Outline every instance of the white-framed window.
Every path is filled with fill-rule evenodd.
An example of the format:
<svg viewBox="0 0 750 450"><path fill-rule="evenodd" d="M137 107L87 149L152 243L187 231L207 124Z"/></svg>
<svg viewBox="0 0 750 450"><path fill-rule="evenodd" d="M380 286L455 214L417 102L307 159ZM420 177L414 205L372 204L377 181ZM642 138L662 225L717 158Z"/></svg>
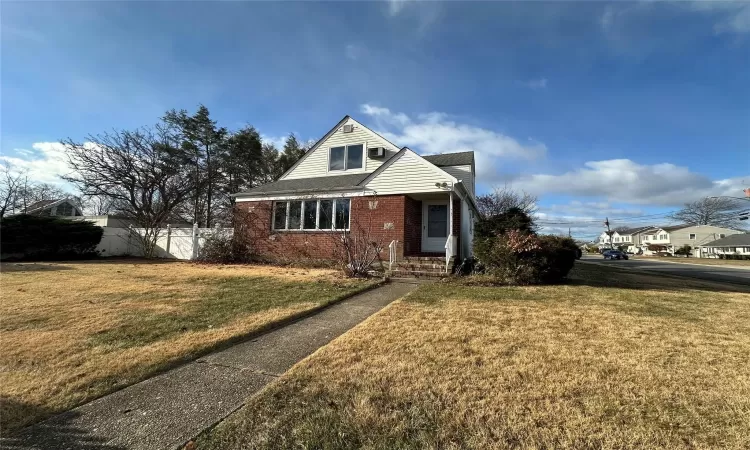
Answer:
<svg viewBox="0 0 750 450"><path fill-rule="evenodd" d="M273 202L272 229L278 231L313 231L350 230L350 198L340 199L320 199L277 201Z"/></svg>
<svg viewBox="0 0 750 450"><path fill-rule="evenodd" d="M665 234L661 234L659 237L660 240L665 240L667 239L667 235Z"/></svg>
<svg viewBox="0 0 750 450"><path fill-rule="evenodd" d="M689 234L689 239L691 240L695 240L696 238L696 234L692 233Z"/></svg>
<svg viewBox="0 0 750 450"><path fill-rule="evenodd" d="M330 147L329 150L329 171L361 170L364 166L364 158L365 144L353 144L344 146Z"/></svg>
<svg viewBox="0 0 750 450"><path fill-rule="evenodd" d="M645 236L644 239L646 241L650 240L650 236Z"/></svg>

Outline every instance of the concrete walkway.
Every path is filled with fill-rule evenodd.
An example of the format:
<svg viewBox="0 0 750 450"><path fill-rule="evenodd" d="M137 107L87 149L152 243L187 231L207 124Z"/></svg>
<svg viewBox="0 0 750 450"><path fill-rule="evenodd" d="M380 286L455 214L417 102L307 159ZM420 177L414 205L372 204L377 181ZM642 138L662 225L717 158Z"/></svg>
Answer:
<svg viewBox="0 0 750 450"><path fill-rule="evenodd" d="M1 448L26 449L158 449L178 447L242 406L246 399L301 360L391 302L411 292L418 285L410 283L392 283L358 295L330 307L315 315L234 346L121 390L25 429L18 435L0 440Z"/></svg>

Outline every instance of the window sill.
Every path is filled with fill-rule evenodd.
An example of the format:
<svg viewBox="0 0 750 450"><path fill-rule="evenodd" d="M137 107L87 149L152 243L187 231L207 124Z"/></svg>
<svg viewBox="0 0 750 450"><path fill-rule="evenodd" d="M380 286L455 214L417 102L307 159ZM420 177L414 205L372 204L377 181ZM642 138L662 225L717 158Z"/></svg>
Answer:
<svg viewBox="0 0 750 450"><path fill-rule="evenodd" d="M327 234L331 233L342 232L347 232L351 230L349 229L326 230L318 229L298 230L294 229L290 230L285 229L283 230L272 230L273 233L277 233L281 234L288 233L294 234L309 233L307 234L314 233Z"/></svg>

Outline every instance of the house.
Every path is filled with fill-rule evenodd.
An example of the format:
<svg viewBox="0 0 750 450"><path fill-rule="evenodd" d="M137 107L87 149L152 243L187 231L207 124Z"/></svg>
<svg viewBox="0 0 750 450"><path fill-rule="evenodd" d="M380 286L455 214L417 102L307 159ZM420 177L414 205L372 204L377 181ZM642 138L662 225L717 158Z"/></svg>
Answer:
<svg viewBox="0 0 750 450"><path fill-rule="evenodd" d="M33 203L24 209L21 213L24 214L48 216L69 217L83 216L82 212L76 201L68 198L62 198L64 199L50 200L42 200Z"/></svg>
<svg viewBox="0 0 750 450"><path fill-rule="evenodd" d="M750 259L750 233L737 233L710 242L700 246L700 253L702 257L711 258L725 258L729 256L735 258Z"/></svg>
<svg viewBox="0 0 750 450"><path fill-rule="evenodd" d="M697 249L701 246L718 239L731 235L742 233L742 231L709 225L690 225L685 224L681 225L656 227L645 234L642 246L645 254L650 254L654 252L647 248L656 246L663 247L666 252L673 254L678 249L686 245L690 245L694 250L690 253L694 256L701 256Z"/></svg>
<svg viewBox="0 0 750 450"><path fill-rule="evenodd" d="M613 248L624 247L626 252L638 253L643 241L644 236L655 228L651 226L644 226L646 227L622 228L612 231L612 236L610 237L606 232L602 232L597 241L600 249L610 247L610 243Z"/></svg>
<svg viewBox="0 0 750 450"><path fill-rule="evenodd" d="M694 250L691 255L699 257L698 247L714 240L742 232L737 230L707 225L690 225L684 224L671 226L650 226L622 229L612 232L611 240L606 231L601 233L597 241L599 248L609 248L611 243L612 247L626 246L625 251L633 253L642 253L648 255L656 254L659 250L652 250L659 247L663 252L674 254L677 249L689 244Z"/></svg>
<svg viewBox="0 0 750 450"><path fill-rule="evenodd" d="M236 214L245 215L246 233L251 233L256 251L262 256L272 259L297 258L331 259L341 240L341 231L353 236L369 234L369 239L383 245L382 259L392 263L408 257L439 257L447 267L454 258L465 258L472 254L473 226L477 211L475 200L475 162L473 152L466 152L421 156L408 148L395 145L349 116L345 116L277 181L236 194Z"/></svg>

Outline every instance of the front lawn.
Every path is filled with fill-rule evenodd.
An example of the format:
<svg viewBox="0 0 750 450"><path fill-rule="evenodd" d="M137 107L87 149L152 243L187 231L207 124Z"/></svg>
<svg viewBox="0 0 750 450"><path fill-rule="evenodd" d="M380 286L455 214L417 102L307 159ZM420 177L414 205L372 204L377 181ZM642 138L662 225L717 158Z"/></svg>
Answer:
<svg viewBox="0 0 750 450"><path fill-rule="evenodd" d="M268 266L206 266L177 262L122 261L63 263L22 263L1 265L2 303L0 307L0 401L0 426L6 432L34 422L145 378L178 362L193 358L217 346L262 328L268 324L327 303L368 286L369 282L342 279L331 270L283 268Z"/></svg>
<svg viewBox="0 0 750 450"><path fill-rule="evenodd" d="M308 358L249 401L247 405L197 441L199 449L280 448L373 449L444 448L750 448L750 293L704 282L646 275L595 265L581 265L572 272L573 283L562 286L503 288L446 283L426 284L405 299L396 302Z"/></svg>

